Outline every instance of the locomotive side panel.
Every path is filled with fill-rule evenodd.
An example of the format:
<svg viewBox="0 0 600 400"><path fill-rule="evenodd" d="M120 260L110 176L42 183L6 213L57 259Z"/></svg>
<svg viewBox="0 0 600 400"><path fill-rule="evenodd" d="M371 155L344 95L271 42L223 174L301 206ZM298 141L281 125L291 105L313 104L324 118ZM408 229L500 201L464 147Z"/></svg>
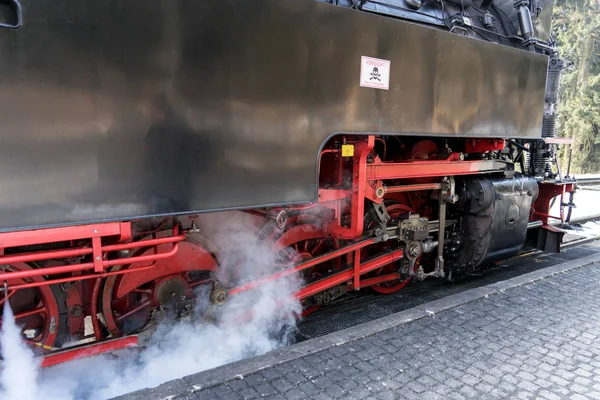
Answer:
<svg viewBox="0 0 600 400"><path fill-rule="evenodd" d="M308 202L316 200L316 156L326 138L335 132L374 132L419 135L532 138L540 137L547 63L546 57L403 22L306 0L232 0L123 2L23 0L23 27L0 32L0 185L0 230L131 218L142 216ZM390 61L388 89L360 86L362 56ZM386 80L386 66L364 72L367 80Z"/></svg>

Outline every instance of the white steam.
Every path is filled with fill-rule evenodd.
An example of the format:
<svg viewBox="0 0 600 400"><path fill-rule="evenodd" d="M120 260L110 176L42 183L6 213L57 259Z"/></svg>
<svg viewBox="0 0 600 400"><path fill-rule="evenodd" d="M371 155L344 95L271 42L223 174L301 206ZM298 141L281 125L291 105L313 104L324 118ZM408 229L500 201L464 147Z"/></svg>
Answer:
<svg viewBox="0 0 600 400"><path fill-rule="evenodd" d="M578 233L580 233L587 237L600 237L600 222L598 221L589 221L585 223L584 223L578 231Z"/></svg>
<svg viewBox="0 0 600 400"><path fill-rule="evenodd" d="M0 343L3 361L0 367L2 370L0 374L0 398L9 400L24 399L39 399L36 385L38 374L38 366L31 350L23 341L20 327L17 326L8 300L4 302L2 325L0 333Z"/></svg>
<svg viewBox="0 0 600 400"><path fill-rule="evenodd" d="M206 317L208 302L208 293L200 293L195 313L204 316L201 322L197 318L184 322L162 321L149 346L140 352L126 352L118 358L105 355L78 361L39 371L32 358L31 353L20 341L21 334L5 313L2 342L5 369L2 374L2 384L6 393L3 399L14 400L42 398L52 400L87 399L91 400L112 398L132 391L156 386L168 381L252 356L262 354L290 343L302 305L291 295L300 288L301 281L299 277L291 276L234 297L216 311L212 320ZM210 237L220 250L221 266L218 278L224 282L234 276L247 281L274 272L270 248L256 241L256 233L251 222L229 213L210 217L201 222L201 226L212 230ZM243 323L235 323L242 317Z"/></svg>

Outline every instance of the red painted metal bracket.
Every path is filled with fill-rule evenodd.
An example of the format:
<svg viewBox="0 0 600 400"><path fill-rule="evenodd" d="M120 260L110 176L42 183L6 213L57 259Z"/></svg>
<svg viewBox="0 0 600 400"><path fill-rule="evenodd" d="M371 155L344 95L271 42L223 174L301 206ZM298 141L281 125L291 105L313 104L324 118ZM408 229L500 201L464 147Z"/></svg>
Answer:
<svg viewBox="0 0 600 400"><path fill-rule="evenodd" d="M361 142L355 145L355 151L353 167L353 184L351 202L351 219L350 228L343 227L338 223L334 223L326 228L330 233L336 236L347 239L353 239L361 236L364 228L364 203L365 191L367 187L366 173L367 169L367 161L368 157L375 145L375 139L372 135L368 137L366 142Z"/></svg>
<svg viewBox="0 0 600 400"><path fill-rule="evenodd" d="M360 258L361 252L360 250L355 250L353 256L353 273L354 271L353 279L354 277L353 283L355 290L360 290L360 284L361 266L361 262Z"/></svg>
<svg viewBox="0 0 600 400"><path fill-rule="evenodd" d="M102 261L102 251L101 247L102 245L100 237L92 237L92 254L93 258L94 272L99 273L103 271L104 267Z"/></svg>
<svg viewBox="0 0 600 400"><path fill-rule="evenodd" d="M127 222L121 222L117 223L108 223L56 228L51 228L35 230L10 232L0 233L0 247L4 248L24 246L49 243L86 239L97 237L107 237L129 235L131 231L131 223Z"/></svg>
<svg viewBox="0 0 600 400"><path fill-rule="evenodd" d="M505 146L505 139L493 139L468 139L466 142L465 153L485 153L491 151L496 151L503 150Z"/></svg>
<svg viewBox="0 0 600 400"><path fill-rule="evenodd" d="M356 250L359 250L374 243L374 239L367 239L362 241L349 245L340 249L329 252L321 256L319 256L290 268L264 278L233 288L229 291L229 295L235 295L255 288L270 281L274 281L283 277L300 272L306 269L342 256Z"/></svg>
<svg viewBox="0 0 600 400"><path fill-rule="evenodd" d="M539 195L533 205L534 212L533 215L535 220L541 220L544 224L548 224L549 219L554 219L563 220L562 216L554 216L550 215L550 202L555 196L563 195L574 190L575 183L571 182L567 183L563 182L541 182L539 185Z"/></svg>
<svg viewBox="0 0 600 400"><path fill-rule="evenodd" d="M68 349L50 354L42 358L41 365L42 369L63 363L93 356L108 352L120 350L127 348L135 347L139 345L139 340L137 336L129 336L125 337L92 344L91 345Z"/></svg>
<svg viewBox="0 0 600 400"><path fill-rule="evenodd" d="M312 284L306 286L299 290L296 295L298 299L304 299L320 292L326 289L352 280L356 273L362 275L401 259L403 256L403 250L396 250L378 257L365 263L355 262L354 267L333 275L327 278L318 281Z"/></svg>
<svg viewBox="0 0 600 400"><path fill-rule="evenodd" d="M352 196L352 192L349 190L325 189L319 189L319 202L323 203L324 202L328 202L348 199L349 200Z"/></svg>
<svg viewBox="0 0 600 400"><path fill-rule="evenodd" d="M261 285L307 269L324 262L353 253L353 267L308 285L299 290L296 295L299 300L313 295L336 285L349 281L353 281L353 285L355 289L360 289L360 276L402 258L403 254L403 250L396 250L378 257L372 260L362 263L360 260L360 250L374 243L374 238L364 240L301 263L293 267L259 280L254 281L231 289L228 295L234 295L242 293L255 288Z"/></svg>
<svg viewBox="0 0 600 400"><path fill-rule="evenodd" d="M402 279L402 275L401 274L397 272L393 272L385 275L382 275L375 277L367 279L361 281L361 288L363 287L367 287L377 285L388 282Z"/></svg>
<svg viewBox="0 0 600 400"><path fill-rule="evenodd" d="M442 187L441 183L426 183L424 184L414 184L395 186L384 187L384 191L387 195L387 193L399 193L416 191L435 190L440 190Z"/></svg>
<svg viewBox="0 0 600 400"><path fill-rule="evenodd" d="M367 180L378 180L401 179L433 177L438 177L475 174L489 172L499 172L506 169L507 163L499 161L493 160L457 161L430 161L415 161L395 163L374 163L366 166Z"/></svg>
<svg viewBox="0 0 600 400"><path fill-rule="evenodd" d="M436 160L397 162L383 162L377 157L369 161L369 156L374 147L375 140L374 136L369 136L366 141L355 144L355 150L353 170L353 182L352 191L323 189L319 191L319 199L320 203L347 200L350 194L350 227L341 226L339 220L333 222L326 227L327 231L337 237L345 239L353 239L362 235L363 231L365 198L380 204L385 193L382 189L385 180L465 175L496 172L500 172L507 169L507 163L495 160L476 160L472 161L452 160ZM476 150L503 148L505 143L503 139L491 139L472 142L471 146ZM392 188L390 192L418 189L422 187L413 186L405 188L401 187ZM422 189L431 190L438 186L431 185L423 186Z"/></svg>

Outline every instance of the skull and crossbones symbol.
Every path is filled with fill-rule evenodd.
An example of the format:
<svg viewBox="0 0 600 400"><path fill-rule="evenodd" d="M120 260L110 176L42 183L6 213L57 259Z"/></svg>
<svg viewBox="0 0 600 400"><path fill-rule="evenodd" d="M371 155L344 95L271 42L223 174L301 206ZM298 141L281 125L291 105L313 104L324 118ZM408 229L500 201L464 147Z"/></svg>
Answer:
<svg viewBox="0 0 600 400"><path fill-rule="evenodd" d="M381 81L380 76L381 78L381 75L377 67L374 67L372 73L371 71L371 76L370 80L374 80Z"/></svg>

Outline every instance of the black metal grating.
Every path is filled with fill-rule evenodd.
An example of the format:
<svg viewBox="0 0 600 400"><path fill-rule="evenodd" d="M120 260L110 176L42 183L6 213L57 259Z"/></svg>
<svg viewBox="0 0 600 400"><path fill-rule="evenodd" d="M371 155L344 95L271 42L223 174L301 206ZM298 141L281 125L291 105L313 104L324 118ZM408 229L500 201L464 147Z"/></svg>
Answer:
<svg viewBox="0 0 600 400"><path fill-rule="evenodd" d="M350 303L327 307L313 314L300 323L296 337L297 342L315 338L342 330L405 310L435 300L466 290L490 284L571 260L585 257L598 252L598 247L591 244L569 248L558 254L544 254L534 257L516 260L488 271L480 277L471 277L459 282L449 283L442 280L431 280L412 284L396 294L388 295L376 295L370 296L365 293L356 296Z"/></svg>

